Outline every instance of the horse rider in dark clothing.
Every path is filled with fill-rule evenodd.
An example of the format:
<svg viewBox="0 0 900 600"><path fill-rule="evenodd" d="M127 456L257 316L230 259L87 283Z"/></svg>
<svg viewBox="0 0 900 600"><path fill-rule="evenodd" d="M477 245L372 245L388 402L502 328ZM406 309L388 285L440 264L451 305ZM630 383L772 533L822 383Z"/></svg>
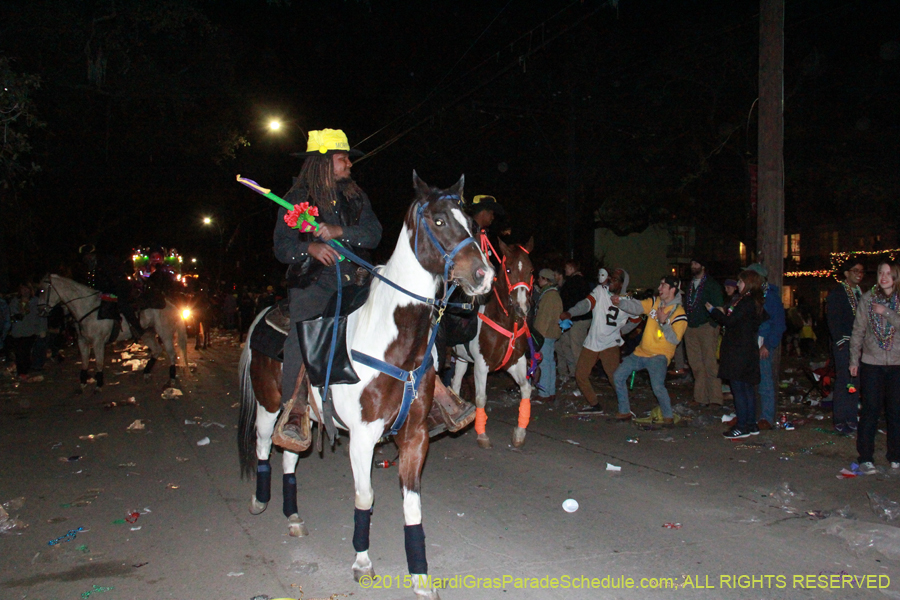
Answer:
<svg viewBox="0 0 900 600"><path fill-rule="evenodd" d="M345 133L340 130L325 129L310 132L306 152L294 155L306 158L285 199L295 206L307 202L318 209L319 230L307 234L292 228L284 221L288 210L280 208L274 231L274 250L277 259L288 266L286 276L290 308L289 334L284 344L282 373L282 406L286 405L295 393L303 360L299 343L297 328L300 322L320 316L337 289L337 273L340 272L340 285L345 288L357 279L357 266L348 260L340 261L341 256L326 242L337 240L362 257L381 242L382 227L366 194L351 177L352 157L362 156L362 152L351 150ZM283 436L301 441L304 435L300 419L304 414L293 411L283 430Z"/></svg>
<svg viewBox="0 0 900 600"><path fill-rule="evenodd" d="M91 244L84 244L79 249L80 261L73 270L73 278L77 281L110 296L114 296L118 311L125 319L132 331L133 338L138 341L143 335L144 331L140 324L139 318L135 311L133 299L134 288L128 277L124 263L105 255L98 256L95 246Z"/></svg>

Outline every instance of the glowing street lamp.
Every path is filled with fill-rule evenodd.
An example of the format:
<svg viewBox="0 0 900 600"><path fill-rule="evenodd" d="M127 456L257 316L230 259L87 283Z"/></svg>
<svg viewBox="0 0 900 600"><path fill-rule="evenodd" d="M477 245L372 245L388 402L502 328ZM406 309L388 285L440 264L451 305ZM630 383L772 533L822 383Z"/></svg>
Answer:
<svg viewBox="0 0 900 600"><path fill-rule="evenodd" d="M280 130L282 126L282 122L277 119L272 119L271 121L270 119L268 126L270 130L274 132Z"/></svg>
<svg viewBox="0 0 900 600"><path fill-rule="evenodd" d="M207 217L203 217L202 221L204 225L208 225L212 224L212 220L210 216L209 218L207 215Z"/></svg>

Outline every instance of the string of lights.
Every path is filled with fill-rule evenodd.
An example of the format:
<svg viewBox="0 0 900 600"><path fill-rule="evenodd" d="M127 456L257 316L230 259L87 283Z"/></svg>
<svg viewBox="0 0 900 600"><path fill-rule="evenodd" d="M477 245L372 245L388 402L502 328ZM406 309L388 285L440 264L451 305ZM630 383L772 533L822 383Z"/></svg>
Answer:
<svg viewBox="0 0 900 600"><path fill-rule="evenodd" d="M888 250L866 251L836 252L830 253L831 270L801 271L792 271L783 273L785 278L812 277L834 277L836 281L841 281L840 267L851 257L866 256L886 256L889 260L894 261L896 256L900 253L900 249L886 249Z"/></svg>

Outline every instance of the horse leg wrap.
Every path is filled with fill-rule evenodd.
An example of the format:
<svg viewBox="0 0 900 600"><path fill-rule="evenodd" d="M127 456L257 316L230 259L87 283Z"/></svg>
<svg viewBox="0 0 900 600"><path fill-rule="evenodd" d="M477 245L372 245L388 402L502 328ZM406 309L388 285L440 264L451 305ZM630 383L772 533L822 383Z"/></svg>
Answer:
<svg viewBox="0 0 900 600"><path fill-rule="evenodd" d="M520 402L518 416L518 427L522 429L526 429L530 421L531 409L531 403L530 398L523 398Z"/></svg>
<svg viewBox="0 0 900 600"><path fill-rule="evenodd" d="M295 474L283 474L283 512L286 518L298 513L297 500L297 482Z"/></svg>
<svg viewBox="0 0 900 600"><path fill-rule="evenodd" d="M408 572L411 574L428 574L425 545L425 536L422 524L404 526L406 556L407 554Z"/></svg>
<svg viewBox="0 0 900 600"><path fill-rule="evenodd" d="M258 461L257 470L256 495L256 500L264 504L269 502L271 494L271 467L268 459Z"/></svg>
<svg viewBox="0 0 900 600"><path fill-rule="evenodd" d="M88 370L83 369L81 370L80 371L80 383L85 386L88 382L89 378L89 374Z"/></svg>
<svg viewBox="0 0 900 600"><path fill-rule="evenodd" d="M354 524L353 547L356 552L363 552L369 550L370 520L371 522L372 509L362 510L355 507L354 514Z"/></svg>
<svg viewBox="0 0 900 600"><path fill-rule="evenodd" d="M103 386L104 384L104 373L101 371L99 371L95 373L95 378L96 386L99 388Z"/></svg>
<svg viewBox="0 0 900 600"><path fill-rule="evenodd" d="M486 429L486 423L488 418L486 412L484 408L476 408L475 423L474 427L477 434L481 435L485 433Z"/></svg>
<svg viewBox="0 0 900 600"><path fill-rule="evenodd" d="M169 368L169 378L173 380L176 379L176 365L170 365Z"/></svg>
<svg viewBox="0 0 900 600"><path fill-rule="evenodd" d="M151 372L155 364L157 359L155 357L151 357L148 361L143 372L144 375L149 375Z"/></svg>

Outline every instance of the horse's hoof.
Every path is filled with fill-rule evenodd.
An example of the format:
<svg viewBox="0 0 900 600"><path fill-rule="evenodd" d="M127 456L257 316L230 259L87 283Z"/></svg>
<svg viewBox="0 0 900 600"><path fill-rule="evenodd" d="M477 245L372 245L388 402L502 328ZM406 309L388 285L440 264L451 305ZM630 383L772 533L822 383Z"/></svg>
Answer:
<svg viewBox="0 0 900 600"><path fill-rule="evenodd" d="M417 599L426 600L440 600L437 590L432 587L427 588L419 587L419 583L426 583L429 581L427 575L417 575L411 574L410 576L413 582L413 590Z"/></svg>
<svg viewBox="0 0 900 600"><path fill-rule="evenodd" d="M303 520L295 513L289 517L289 532L291 537L305 537L309 535L309 531Z"/></svg>
<svg viewBox="0 0 900 600"><path fill-rule="evenodd" d="M370 566L362 568L354 566L353 571L354 581L359 582L363 577L368 577L369 579L373 579L375 575L374 568Z"/></svg>
<svg viewBox="0 0 900 600"><path fill-rule="evenodd" d="M489 438L486 434L479 434L476 441L479 447L483 449L492 449L492 444Z"/></svg>
<svg viewBox="0 0 900 600"><path fill-rule="evenodd" d="M513 431L512 440L512 444L514 448L520 448L524 445L526 434L526 429L515 427Z"/></svg>
<svg viewBox="0 0 900 600"><path fill-rule="evenodd" d="M251 499L250 507L249 508L249 512L254 515L258 515L265 511L267 507L267 503L259 502L254 494Z"/></svg>

